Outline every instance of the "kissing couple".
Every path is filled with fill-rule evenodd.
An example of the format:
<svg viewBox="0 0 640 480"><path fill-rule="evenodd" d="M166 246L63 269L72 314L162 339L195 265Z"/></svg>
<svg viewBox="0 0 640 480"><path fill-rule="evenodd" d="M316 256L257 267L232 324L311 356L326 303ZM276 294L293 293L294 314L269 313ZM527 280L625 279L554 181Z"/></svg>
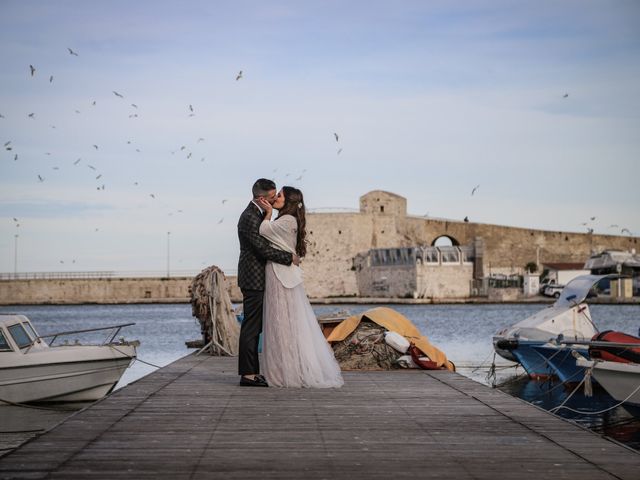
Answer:
<svg viewBox="0 0 640 480"><path fill-rule="evenodd" d="M286 185L277 193L273 180L257 179L252 188L253 198L241 215L237 226L240 245L238 272L238 285L242 291L244 316L239 339L239 372L241 386L278 387L336 388L343 386L343 379L332 349L323 335L305 292L299 260L306 255L306 237L305 206L302 191ZM258 353L259 337L263 329L263 375L261 375ZM273 219L274 209L278 211L277 218Z"/></svg>

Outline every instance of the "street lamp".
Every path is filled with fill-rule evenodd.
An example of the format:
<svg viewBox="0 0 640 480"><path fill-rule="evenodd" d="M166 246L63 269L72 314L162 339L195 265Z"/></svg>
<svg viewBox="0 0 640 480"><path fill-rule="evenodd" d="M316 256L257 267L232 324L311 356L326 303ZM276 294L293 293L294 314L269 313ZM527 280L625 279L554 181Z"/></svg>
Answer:
<svg viewBox="0 0 640 480"><path fill-rule="evenodd" d="M14 277L17 278L17 267L18 247L18 239L19 235L15 233L14 238Z"/></svg>
<svg viewBox="0 0 640 480"><path fill-rule="evenodd" d="M171 232L169 230L167 233L167 279L170 275L170 236Z"/></svg>

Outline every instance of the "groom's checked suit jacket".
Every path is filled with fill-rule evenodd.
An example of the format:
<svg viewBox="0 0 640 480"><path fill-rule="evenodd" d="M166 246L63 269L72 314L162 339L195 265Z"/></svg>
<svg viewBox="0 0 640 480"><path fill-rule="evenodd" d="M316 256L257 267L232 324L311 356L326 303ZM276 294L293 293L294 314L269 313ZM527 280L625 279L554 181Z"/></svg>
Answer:
<svg viewBox="0 0 640 480"><path fill-rule="evenodd" d="M240 254L238 268L238 286L244 290L265 290L265 266L267 260L287 265L292 264L292 254L272 247L266 239L259 234L259 228L264 216L254 203L251 201L240 217L238 224L238 233L240 244Z"/></svg>

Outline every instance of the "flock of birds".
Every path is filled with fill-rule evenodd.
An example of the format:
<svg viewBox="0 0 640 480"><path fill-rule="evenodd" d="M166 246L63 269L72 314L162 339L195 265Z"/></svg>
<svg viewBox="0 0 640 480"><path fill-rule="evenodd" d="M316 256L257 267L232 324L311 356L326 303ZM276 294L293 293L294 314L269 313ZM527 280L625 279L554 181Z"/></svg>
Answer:
<svg viewBox="0 0 640 480"><path fill-rule="evenodd" d="M94 187L97 191L103 191L108 187L104 181L104 173L100 172L98 167L99 163L89 162L80 157L71 162L72 167L78 167L82 164L93 173ZM6 140L3 145L5 151L10 152L14 161L21 161L21 153L12 140ZM172 155L181 154L187 159L192 159L194 155L193 151L184 144L170 152ZM139 118L139 106L135 103L129 103L132 110L129 114L130 119ZM49 177L44 171L36 172L37 183L45 183ZM29 64L28 74L32 78L38 77L40 73L34 64ZM186 108L186 117L195 117L196 109L193 104L188 104ZM171 215L183 213L183 209L171 208L167 205L161 205L168 210L167 215ZM126 102L125 94L117 90L111 90L114 97ZM338 146L337 155L342 152L339 134L334 132L333 135ZM138 154L142 151L140 147L133 144L133 140L127 140L126 144L132 146ZM68 55L79 58L79 53L67 46ZM155 192L148 192L147 196L153 201L157 201L159 197ZM34 121L38 119L36 112L26 113L27 118ZM243 71L239 70L235 77L235 81L241 81L244 77ZM21 223L14 216L14 226L16 230L16 236ZM91 145L95 152L100 152L100 145L96 143ZM301 174L295 177L295 181L302 181L306 168ZM137 180L128 182L135 187L139 187L141 182ZM195 143L199 144L205 142L205 137L198 137ZM49 75L47 83L54 83L54 75ZM97 100L90 100L91 107L97 107ZM216 224L222 224L225 217L220 217ZM295 175L288 173L284 177L293 179ZM60 170L60 166L54 165L51 170ZM224 206L228 199L223 199L220 205ZM56 125L48 125L52 129L57 129ZM0 119L6 118L4 114L0 113ZM199 162L205 162L205 157L201 157ZM75 109L75 114L81 114L80 110ZM272 173L277 174L278 169L274 169ZM95 233L101 228L94 228ZM44 154L50 156L51 151ZM61 259L59 263L66 263ZM71 263L75 263L74 259Z"/></svg>

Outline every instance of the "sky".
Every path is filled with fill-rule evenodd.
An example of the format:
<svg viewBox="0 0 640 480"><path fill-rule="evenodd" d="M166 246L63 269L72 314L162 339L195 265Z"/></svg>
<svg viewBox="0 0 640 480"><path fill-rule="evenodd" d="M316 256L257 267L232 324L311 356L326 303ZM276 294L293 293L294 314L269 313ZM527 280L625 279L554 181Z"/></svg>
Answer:
<svg viewBox="0 0 640 480"><path fill-rule="evenodd" d="M0 272L110 271L121 272L167 272L197 271L213 263L234 274L238 259L237 219L251 198L251 185L260 176L302 189L308 210L320 212L358 209L360 196L374 189L404 195L411 215L563 231L640 236L640 3L633 1L349 1L66 1L0 0L0 159Z"/></svg>

